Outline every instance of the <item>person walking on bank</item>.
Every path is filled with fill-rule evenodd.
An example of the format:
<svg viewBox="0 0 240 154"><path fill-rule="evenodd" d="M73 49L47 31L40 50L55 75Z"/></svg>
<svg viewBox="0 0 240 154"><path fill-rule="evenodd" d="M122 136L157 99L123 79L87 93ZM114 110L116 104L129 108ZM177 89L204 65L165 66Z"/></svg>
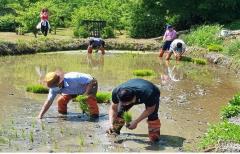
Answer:
<svg viewBox="0 0 240 154"><path fill-rule="evenodd" d="M163 57L163 54L166 52L164 51L168 51L170 47L170 45L172 42L176 37L176 32L170 24L169 26L168 24L167 29L164 34L163 39L164 42L162 48L161 46L159 57Z"/></svg>
<svg viewBox="0 0 240 154"><path fill-rule="evenodd" d="M150 141L155 142L159 140L160 136L160 129L161 125L160 120L158 117L158 113L160 97L160 90L152 83L146 80L142 79L132 79L121 84L114 89L112 93L112 102L109 111L109 121L111 125L109 129L107 131L108 134L120 134L120 131L123 126L125 122L123 118L123 113L127 111L133 106L135 105L144 103L145 105L145 110L139 115L137 119L134 120L126 127L132 130L136 128L137 126L143 119L148 118L147 122L148 124L148 133Z"/></svg>
<svg viewBox="0 0 240 154"><path fill-rule="evenodd" d="M105 47L104 49L105 45L105 41L100 38L90 38L88 48L87 49L89 54L91 54L94 48L96 48L96 51L100 50L103 56L105 53Z"/></svg>
<svg viewBox="0 0 240 154"><path fill-rule="evenodd" d="M95 118L99 117L99 109L97 104L96 95L98 87L98 83L96 79L91 76L92 75L76 72L70 72L65 74L60 72L54 71L56 72L50 72L46 74L44 81L49 89L49 93L47 99L42 107L42 108L38 116L39 119L42 119L44 115L48 110L52 104L55 98L58 94L60 95L57 101L58 103L58 112L61 114L67 114L67 105L71 99L76 97L78 95L82 95L86 94L88 96L87 100L87 104L89 109L90 115L90 117Z"/></svg>
<svg viewBox="0 0 240 154"><path fill-rule="evenodd" d="M176 56L176 61L179 61L181 58L183 54L186 50L186 44L182 41L184 40L178 39L176 39L171 43L170 48L170 49L166 57L166 60L169 60L173 52L174 54L175 58Z"/></svg>

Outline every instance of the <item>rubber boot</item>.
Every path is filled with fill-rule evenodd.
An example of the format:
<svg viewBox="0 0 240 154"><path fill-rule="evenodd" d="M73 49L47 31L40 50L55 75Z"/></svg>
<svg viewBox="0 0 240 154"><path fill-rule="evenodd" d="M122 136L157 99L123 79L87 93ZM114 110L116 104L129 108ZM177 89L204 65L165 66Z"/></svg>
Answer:
<svg viewBox="0 0 240 154"><path fill-rule="evenodd" d="M90 115L90 117L95 118L99 117L99 109L97 103L96 97L92 96L88 96L87 100L87 104L89 109Z"/></svg>
<svg viewBox="0 0 240 154"><path fill-rule="evenodd" d="M105 51L103 47L101 47L100 50L103 56L105 53Z"/></svg>
<svg viewBox="0 0 240 154"><path fill-rule="evenodd" d="M119 117L115 118L117 119L114 119L113 123L113 127L112 131L115 133L120 134L120 131L122 127L123 127L125 123L124 119L123 119Z"/></svg>
<svg viewBox="0 0 240 154"><path fill-rule="evenodd" d="M91 54L93 50L92 47L88 47L88 49L87 49L89 54Z"/></svg>
<svg viewBox="0 0 240 154"><path fill-rule="evenodd" d="M155 142L159 141L160 137L160 130L161 124L159 119L152 121L148 121L147 120L148 124L149 138L151 142Z"/></svg>
<svg viewBox="0 0 240 154"><path fill-rule="evenodd" d="M163 57L164 52L161 48L160 50L159 57Z"/></svg>

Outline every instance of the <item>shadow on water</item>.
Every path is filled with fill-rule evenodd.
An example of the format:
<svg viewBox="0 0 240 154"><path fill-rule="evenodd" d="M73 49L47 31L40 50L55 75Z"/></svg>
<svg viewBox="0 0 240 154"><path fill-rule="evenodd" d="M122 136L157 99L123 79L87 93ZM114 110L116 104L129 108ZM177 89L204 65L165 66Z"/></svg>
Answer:
<svg viewBox="0 0 240 154"><path fill-rule="evenodd" d="M48 120L48 123L56 123L60 121L64 121L77 122L97 122L106 121L108 118L108 114L100 114L98 118L92 118L86 114L85 113L81 113L67 112L69 113L65 115L49 116L45 118ZM54 120L51 120L52 119Z"/></svg>
<svg viewBox="0 0 240 154"><path fill-rule="evenodd" d="M177 136L165 135L161 135L159 142L153 143L148 140L147 141L139 138L140 137L148 138L148 135L146 134L136 134L124 133L121 135L127 136L126 138L115 141L115 143L122 144L124 142L128 141L137 142L135 143L146 145L145 150L157 151L166 149L166 147L175 148L179 148L183 147L183 143L186 139L182 137Z"/></svg>

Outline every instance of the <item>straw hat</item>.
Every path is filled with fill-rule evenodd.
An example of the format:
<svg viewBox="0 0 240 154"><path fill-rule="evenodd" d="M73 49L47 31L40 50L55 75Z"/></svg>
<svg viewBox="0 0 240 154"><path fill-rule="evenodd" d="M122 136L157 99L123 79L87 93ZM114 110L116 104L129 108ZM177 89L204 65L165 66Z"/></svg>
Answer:
<svg viewBox="0 0 240 154"><path fill-rule="evenodd" d="M61 75L59 75L55 72L50 72L48 73L47 73L44 79L44 82L48 85L46 86L50 87L56 86L64 79L59 76Z"/></svg>

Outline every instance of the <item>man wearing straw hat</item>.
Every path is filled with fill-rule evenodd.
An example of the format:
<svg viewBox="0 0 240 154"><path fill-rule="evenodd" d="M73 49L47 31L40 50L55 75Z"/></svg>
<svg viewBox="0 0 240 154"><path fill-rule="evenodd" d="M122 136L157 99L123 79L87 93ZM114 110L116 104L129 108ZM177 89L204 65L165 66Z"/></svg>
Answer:
<svg viewBox="0 0 240 154"><path fill-rule="evenodd" d="M61 114L67 114L67 105L71 99L77 96L77 95L81 95L85 94L88 96L87 99L87 104L90 112L90 116L93 118L97 118L99 115L99 109L97 103L96 96L98 85L97 80L92 77L91 75L77 72L70 72L65 74L62 72L57 71L53 72L50 72L46 74L44 81L49 89L49 93L47 99L42 107L42 108L38 116L39 119L42 119L43 116L48 110L52 104L55 98L59 93L58 101L57 99L58 107L58 112Z"/></svg>
<svg viewBox="0 0 240 154"><path fill-rule="evenodd" d="M152 83L146 80L142 79L132 79L121 84L114 89L112 93L112 103L109 110L109 115L110 127L107 131L108 134L120 134L121 129L125 123L124 119L123 118L123 113L129 110L135 105L144 103L145 105L145 110L134 120L127 126L127 128L132 130L136 128L137 126L143 119L148 118L147 122L148 124L148 132L149 138L151 142L155 142L159 140L160 136L160 129L161 125L160 120L158 116L159 103L160 99L160 92L159 88Z"/></svg>

